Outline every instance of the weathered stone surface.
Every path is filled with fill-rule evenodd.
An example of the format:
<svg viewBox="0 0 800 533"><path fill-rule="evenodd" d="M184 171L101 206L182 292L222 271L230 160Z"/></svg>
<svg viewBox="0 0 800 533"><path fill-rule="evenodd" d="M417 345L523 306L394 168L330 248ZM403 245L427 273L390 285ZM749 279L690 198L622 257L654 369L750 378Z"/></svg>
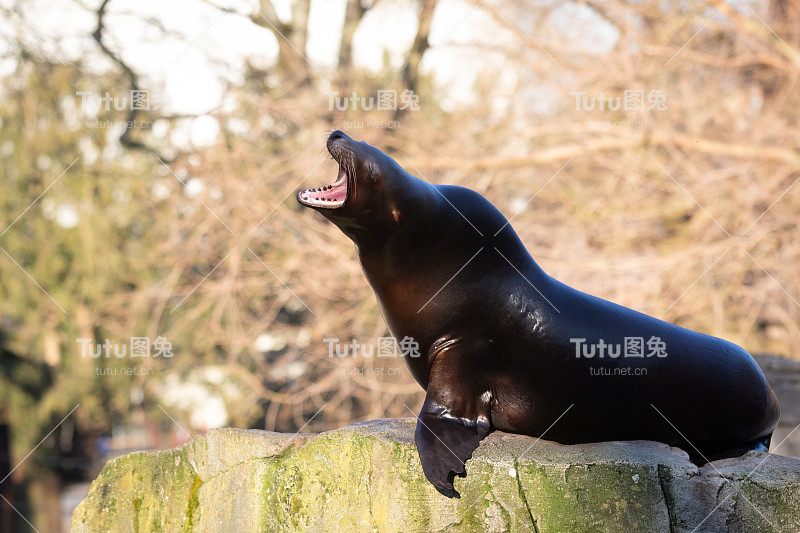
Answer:
<svg viewBox="0 0 800 533"><path fill-rule="evenodd" d="M424 479L413 440L414 419L368 421L317 435L292 435L230 429L214 430L181 447L168 451L135 453L109 462L72 518L73 532L179 531L210 532L336 531L373 532L438 531L631 532L709 532L800 531L800 460L757 452L696 468L684 452L653 441L617 442L567 446L517 435L494 432L481 445L467 464L468 477L455 480L460 499L445 498Z"/></svg>
<svg viewBox="0 0 800 533"><path fill-rule="evenodd" d="M765 374L779 400L781 409L781 416L772 438L772 448L782 455L800 457L800 430L794 431L800 424L800 361L770 354L754 354L755 359Z"/></svg>

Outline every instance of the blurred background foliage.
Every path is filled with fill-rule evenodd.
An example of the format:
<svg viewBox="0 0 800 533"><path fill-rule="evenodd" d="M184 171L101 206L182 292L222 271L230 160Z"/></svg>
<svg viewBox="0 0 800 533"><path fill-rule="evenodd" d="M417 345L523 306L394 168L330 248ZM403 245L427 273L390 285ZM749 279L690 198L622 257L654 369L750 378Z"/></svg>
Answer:
<svg viewBox="0 0 800 533"><path fill-rule="evenodd" d="M10 38L6 54L17 66L0 80L0 159L3 172L0 217L0 414L11 429L12 467L42 440L41 446L14 474L18 482L59 484L86 475L101 436L126 435L126 448L173 445L210 426L198 408L198 396L219 398L227 425L289 432L325 430L368 418L414 416L424 396L399 359L330 358L324 337L369 344L388 333L349 240L315 213L295 204L296 190L331 183L338 170L323 148L326 132L338 128L389 153L412 174L432 182L464 185L482 193L508 217L533 256L549 274L576 288L683 326L729 339L752 351L800 357L800 286L798 225L800 161L800 21L797 2L782 0L758 4L625 2L484 2L475 8L487 30L468 42L429 39L432 21L446 11L434 0L348 0L336 69L317 68L300 55L308 38L309 1L292 2L291 19L280 20L268 0L233 13L273 33L279 50L276 63L247 62L239 82L226 84L223 105L202 117L155 110L104 109L88 118L75 92L126 94L131 89L159 90L158 81L132 69L104 35L104 18L113 1L80 5L98 21L92 39L106 63L102 70L81 60L65 62L30 40ZM361 69L353 62L353 36L365 16L385 3L413 11L420 22L401 68ZM438 49L463 51L482 66L468 101L454 102L425 55ZM139 336L168 338L174 358L82 357L78 337L120 344ZM419 98L419 110L330 109L328 92L374 96L378 90L413 91ZM664 95L666 108L609 109L629 89ZM215 142L200 147L184 141L186 125L211 117L220 130ZM143 120L150 127L106 129L97 121ZM5 17L26 24L22 2L2 7ZM577 102L576 91L594 99L594 110ZM134 366L138 375L108 375ZM391 369L360 376L362 367Z"/></svg>

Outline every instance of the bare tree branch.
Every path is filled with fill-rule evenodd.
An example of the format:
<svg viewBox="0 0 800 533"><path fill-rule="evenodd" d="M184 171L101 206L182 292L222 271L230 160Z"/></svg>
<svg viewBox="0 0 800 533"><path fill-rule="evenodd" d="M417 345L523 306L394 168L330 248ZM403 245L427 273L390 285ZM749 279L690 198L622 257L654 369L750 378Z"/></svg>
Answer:
<svg viewBox="0 0 800 533"><path fill-rule="evenodd" d="M106 45L103 39L105 30L104 19L110 0L103 0L98 8L96 12L97 20L97 24L92 36L104 54L118 66L120 67L129 81L130 91L136 91L140 90L139 80L137 75L129 65L125 62ZM173 160L144 143L131 137L134 129L131 125L136 122L141 111L131 103L128 110L125 125L125 129L119 138L120 144L130 149L140 150L158 157L167 162Z"/></svg>

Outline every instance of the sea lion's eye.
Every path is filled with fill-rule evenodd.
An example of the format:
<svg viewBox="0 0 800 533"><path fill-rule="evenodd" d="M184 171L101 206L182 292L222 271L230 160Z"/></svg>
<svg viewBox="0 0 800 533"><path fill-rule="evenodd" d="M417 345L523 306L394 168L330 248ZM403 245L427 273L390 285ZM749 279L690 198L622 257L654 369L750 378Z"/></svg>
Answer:
<svg viewBox="0 0 800 533"><path fill-rule="evenodd" d="M378 165L371 161L367 161L367 172L368 176L372 181L376 182L380 179L381 173Z"/></svg>

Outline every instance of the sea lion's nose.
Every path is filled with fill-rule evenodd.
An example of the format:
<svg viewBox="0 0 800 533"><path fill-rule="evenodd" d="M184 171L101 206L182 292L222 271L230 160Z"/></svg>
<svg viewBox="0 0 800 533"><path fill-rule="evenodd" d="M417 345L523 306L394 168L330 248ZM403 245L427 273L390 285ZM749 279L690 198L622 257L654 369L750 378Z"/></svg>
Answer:
<svg viewBox="0 0 800 533"><path fill-rule="evenodd" d="M348 138L346 134L340 130L336 130L331 133L329 137L329 141L333 141L342 138L346 139Z"/></svg>

